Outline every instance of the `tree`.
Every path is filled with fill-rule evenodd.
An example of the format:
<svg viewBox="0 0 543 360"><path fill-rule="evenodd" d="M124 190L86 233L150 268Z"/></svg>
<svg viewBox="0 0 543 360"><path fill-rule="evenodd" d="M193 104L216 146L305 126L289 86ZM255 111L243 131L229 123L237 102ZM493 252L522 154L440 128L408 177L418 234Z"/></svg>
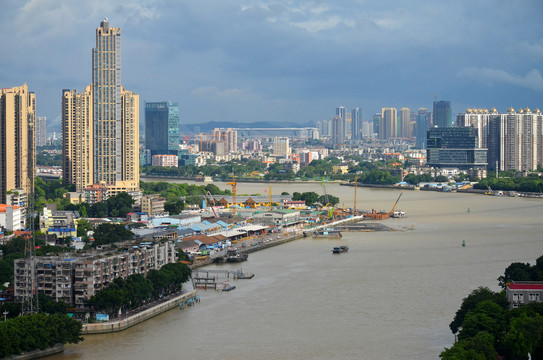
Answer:
<svg viewBox="0 0 543 360"><path fill-rule="evenodd" d="M459 333L458 339L462 340L474 337L479 333L485 331L492 335L496 341L502 340L507 329L506 314L506 309L501 307L491 300L487 300L477 304L475 308L467 313L462 323L462 328Z"/></svg>
<svg viewBox="0 0 543 360"><path fill-rule="evenodd" d="M486 332L480 332L473 338L456 342L450 349L446 349L440 354L440 358L444 360L477 360L496 359L498 358L498 354L494 348L494 340L493 336Z"/></svg>
<svg viewBox="0 0 543 360"><path fill-rule="evenodd" d="M94 239L93 246L109 244L122 241L131 240L134 235L130 230L126 229L124 225L120 224L108 223L99 224L94 233Z"/></svg>
<svg viewBox="0 0 543 360"><path fill-rule="evenodd" d="M498 278L499 284L501 287L505 289L507 283L509 283L512 281L528 281L532 280L532 268L530 264L524 263L515 262L508 266L505 271L504 275Z"/></svg>
<svg viewBox="0 0 543 360"><path fill-rule="evenodd" d="M169 200L165 202L164 206L164 210L166 211L171 215L173 215L181 213L185 206L185 202L184 201L180 199L175 199L177 200Z"/></svg>
<svg viewBox="0 0 543 360"><path fill-rule="evenodd" d="M535 350L543 346L542 339L543 341L543 317L539 314L529 317L524 311L520 317L516 318L511 321L510 328L505 339L505 343L514 355L524 358L529 354L533 355Z"/></svg>
<svg viewBox="0 0 543 360"><path fill-rule="evenodd" d="M504 308L507 306L507 301L504 294L498 294L493 292L486 287L479 287L471 292L467 297L463 299L460 309L457 311L453 320L449 326L454 335L457 333L462 325L465 317L468 312L475 309L478 304L484 301L491 300L495 302Z"/></svg>
<svg viewBox="0 0 543 360"><path fill-rule="evenodd" d="M77 236L82 238L84 242L88 242L89 238L87 234L88 234L88 232L93 230L92 226L87 220L81 219L80 219L77 224Z"/></svg>
<svg viewBox="0 0 543 360"><path fill-rule="evenodd" d="M108 198L107 203L108 212L109 216L118 217L126 217L126 214L132 211L132 207L135 201L127 192L122 192L117 195Z"/></svg>

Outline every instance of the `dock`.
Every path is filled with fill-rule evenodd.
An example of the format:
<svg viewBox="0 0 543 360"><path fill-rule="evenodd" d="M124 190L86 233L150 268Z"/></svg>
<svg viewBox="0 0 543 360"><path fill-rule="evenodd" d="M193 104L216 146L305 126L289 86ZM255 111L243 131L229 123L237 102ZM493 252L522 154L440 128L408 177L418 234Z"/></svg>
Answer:
<svg viewBox="0 0 543 360"><path fill-rule="evenodd" d="M217 289L217 288L223 279L229 279L231 278L235 280L240 279L250 279L254 277L254 273L246 273L241 269L236 270L234 271L230 270L202 269L193 269L192 274L195 289L201 289L206 290L209 288L213 289Z"/></svg>
<svg viewBox="0 0 543 360"><path fill-rule="evenodd" d="M343 231L355 231L364 232L387 231L393 231L394 229L380 223L356 223L352 224L344 225L336 227L336 229Z"/></svg>

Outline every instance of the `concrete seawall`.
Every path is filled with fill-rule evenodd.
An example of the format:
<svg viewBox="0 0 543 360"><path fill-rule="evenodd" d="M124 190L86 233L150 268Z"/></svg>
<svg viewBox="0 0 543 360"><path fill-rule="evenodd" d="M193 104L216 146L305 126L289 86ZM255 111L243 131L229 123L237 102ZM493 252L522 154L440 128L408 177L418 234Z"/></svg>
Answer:
<svg viewBox="0 0 543 360"><path fill-rule="evenodd" d="M183 302L195 298L197 294L195 290L189 292L167 300L162 303L153 306L138 313L119 320L100 323L83 324L81 335L107 333L121 331L165 312L178 306Z"/></svg>

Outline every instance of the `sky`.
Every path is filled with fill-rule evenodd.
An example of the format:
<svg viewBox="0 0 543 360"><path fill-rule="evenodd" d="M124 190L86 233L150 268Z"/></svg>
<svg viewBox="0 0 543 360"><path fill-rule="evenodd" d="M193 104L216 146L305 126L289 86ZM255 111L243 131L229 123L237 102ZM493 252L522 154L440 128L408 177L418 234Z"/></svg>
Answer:
<svg viewBox="0 0 543 360"><path fill-rule="evenodd" d="M179 103L182 123L201 123L211 121L293 123L308 124L334 117L336 106L360 107L365 120L384 107L432 108L433 99L452 101L453 116L469 107L485 108L496 107L501 113L510 108L543 108L543 0L337 0L333 1L279 0L120 0L0 0L0 88L19 86L25 82L37 97L37 114L48 118L48 131L59 131L61 95L63 89L83 90L91 82L91 53L95 43L95 31L104 17L108 17L111 26L120 27L122 34L122 85L141 96L140 122L144 121L144 102L170 100Z"/></svg>

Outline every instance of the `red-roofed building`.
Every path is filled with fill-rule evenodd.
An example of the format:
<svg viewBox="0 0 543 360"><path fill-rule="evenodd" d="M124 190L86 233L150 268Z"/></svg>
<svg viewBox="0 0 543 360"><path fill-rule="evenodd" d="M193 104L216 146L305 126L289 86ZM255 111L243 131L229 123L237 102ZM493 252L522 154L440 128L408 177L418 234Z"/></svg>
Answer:
<svg viewBox="0 0 543 360"><path fill-rule="evenodd" d="M542 302L543 298L543 282L529 281L513 281L506 285L506 296L511 308L517 308L532 302Z"/></svg>

